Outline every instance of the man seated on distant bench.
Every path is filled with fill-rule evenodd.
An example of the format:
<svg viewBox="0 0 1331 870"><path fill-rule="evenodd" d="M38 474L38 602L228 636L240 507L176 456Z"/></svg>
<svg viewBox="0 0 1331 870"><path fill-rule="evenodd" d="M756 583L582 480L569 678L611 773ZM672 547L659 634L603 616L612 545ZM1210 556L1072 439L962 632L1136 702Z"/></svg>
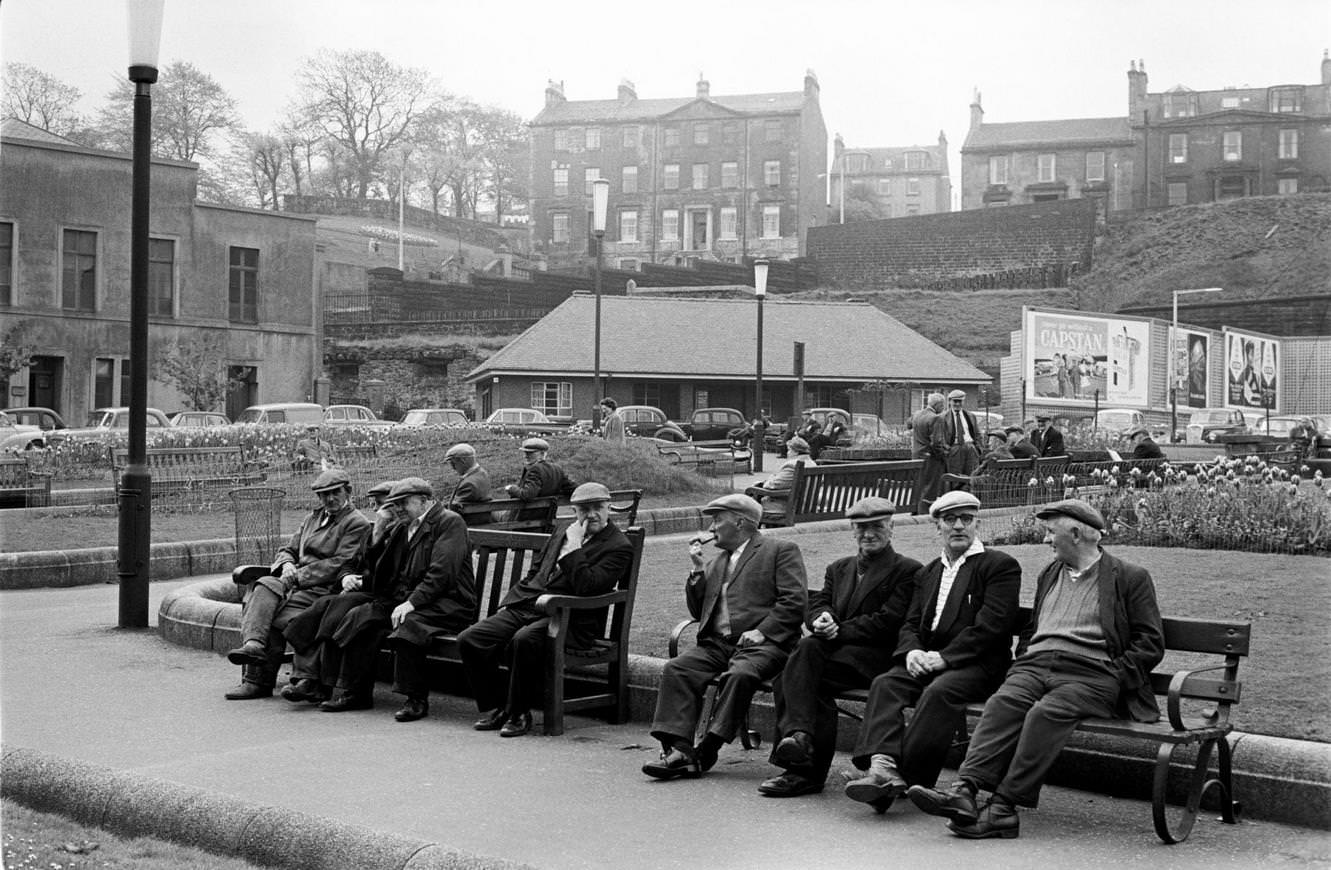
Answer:
<svg viewBox="0 0 1331 870"><path fill-rule="evenodd" d="M773 475L760 484L748 488L745 494L759 501L762 511L762 520L781 522L787 514L796 465L815 468L817 464L810 454L810 445L803 437L794 436L787 443L787 457Z"/></svg>
<svg viewBox="0 0 1331 870"><path fill-rule="evenodd" d="M459 477L448 505L448 509L461 513L467 525L483 525L491 522L491 515L487 513L467 513L464 509L466 505L486 503L492 499L489 473L477 463L475 449L469 443L461 442L450 446L445 455L444 460Z"/></svg>

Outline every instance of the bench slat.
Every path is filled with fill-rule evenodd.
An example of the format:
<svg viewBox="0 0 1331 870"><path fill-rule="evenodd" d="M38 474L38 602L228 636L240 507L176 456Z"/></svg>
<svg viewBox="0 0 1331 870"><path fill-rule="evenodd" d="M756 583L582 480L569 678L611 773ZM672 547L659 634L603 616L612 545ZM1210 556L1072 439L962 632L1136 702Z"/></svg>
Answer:
<svg viewBox="0 0 1331 870"><path fill-rule="evenodd" d="M1163 619L1166 647L1170 650L1205 653L1246 656L1250 654L1251 624L1247 623L1172 617L1167 617Z"/></svg>

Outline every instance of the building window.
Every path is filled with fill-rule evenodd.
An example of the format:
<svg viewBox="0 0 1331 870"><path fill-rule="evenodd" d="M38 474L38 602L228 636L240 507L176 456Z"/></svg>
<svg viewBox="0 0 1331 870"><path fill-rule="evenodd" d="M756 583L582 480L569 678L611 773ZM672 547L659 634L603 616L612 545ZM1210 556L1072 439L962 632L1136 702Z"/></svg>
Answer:
<svg viewBox="0 0 1331 870"><path fill-rule="evenodd" d="M846 172L853 173L858 173L867 171L869 167L869 155L857 153L855 154L846 154L843 158L846 165Z"/></svg>
<svg viewBox="0 0 1331 870"><path fill-rule="evenodd" d="M1227 162L1236 162L1242 160L1242 133L1239 131L1225 131L1223 134L1223 143L1222 148L1223 160Z"/></svg>
<svg viewBox="0 0 1331 870"><path fill-rule="evenodd" d="M926 152L920 151L913 151L905 153L906 169L909 171L917 171L926 168L928 156Z"/></svg>
<svg viewBox="0 0 1331 870"><path fill-rule="evenodd" d="M1167 185L1167 204L1171 206L1175 206L1187 204L1188 200L1188 186L1186 182L1169 182Z"/></svg>
<svg viewBox="0 0 1331 870"><path fill-rule="evenodd" d="M1240 107L1240 99L1236 96L1224 96L1221 100L1221 105L1222 109L1234 109Z"/></svg>
<svg viewBox="0 0 1331 870"><path fill-rule="evenodd" d="M737 144L739 140L739 124L734 122L727 122L722 125L723 143L729 145Z"/></svg>
<svg viewBox="0 0 1331 870"><path fill-rule="evenodd" d="M764 121L765 140L769 142L778 142L782 140L783 136L783 125L780 119L768 119Z"/></svg>
<svg viewBox="0 0 1331 870"><path fill-rule="evenodd" d="M12 305L14 300L13 283L14 224L10 222L0 222L0 305L7 306Z"/></svg>
<svg viewBox="0 0 1331 870"><path fill-rule="evenodd" d="M117 382L115 377L116 363L115 358L95 358L93 369L93 408L100 408L120 405L116 398L115 391Z"/></svg>
<svg viewBox="0 0 1331 870"><path fill-rule="evenodd" d="M662 239L666 241L679 241L680 218L680 214L678 210L674 209L667 209L662 212Z"/></svg>
<svg viewBox="0 0 1331 870"><path fill-rule="evenodd" d="M680 168L679 164L665 164L664 169L663 188L667 190L679 190Z"/></svg>
<svg viewBox="0 0 1331 870"><path fill-rule="evenodd" d="M1168 140L1168 162L1171 164L1183 164L1188 162L1188 134L1184 133L1170 134Z"/></svg>
<svg viewBox="0 0 1331 870"><path fill-rule="evenodd" d="M994 155L989 158L989 184L993 186L1006 186L1008 183L1008 155Z"/></svg>
<svg viewBox="0 0 1331 870"><path fill-rule="evenodd" d="M164 317L172 317L174 313L174 282L175 278L174 241L165 239L149 239L149 273L148 277L149 295L149 314Z"/></svg>
<svg viewBox="0 0 1331 870"><path fill-rule="evenodd" d="M95 311L97 256L97 232L68 230L63 231L62 269L62 308L69 310Z"/></svg>
<svg viewBox="0 0 1331 870"><path fill-rule="evenodd" d="M1162 113L1164 118L1179 118L1196 116L1198 112L1198 101L1197 96L1194 92L1177 91L1164 94L1162 106Z"/></svg>
<svg viewBox="0 0 1331 870"><path fill-rule="evenodd" d="M737 188L739 186L738 175L738 166L737 162L731 161L721 162L721 187L727 189Z"/></svg>
<svg viewBox="0 0 1331 870"><path fill-rule="evenodd" d="M587 150L598 149L601 147L601 132L599 127L587 127L585 133L585 147Z"/></svg>
<svg viewBox="0 0 1331 870"><path fill-rule="evenodd" d="M906 180L906 195L918 197L920 194L920 179L917 177L911 177Z"/></svg>
<svg viewBox="0 0 1331 870"><path fill-rule="evenodd" d="M692 164L692 189L697 190L704 190L708 188L708 163Z"/></svg>
<svg viewBox="0 0 1331 870"><path fill-rule="evenodd" d="M572 413L572 387L571 382L532 382L530 389L530 406L548 415L567 415Z"/></svg>
<svg viewBox="0 0 1331 870"><path fill-rule="evenodd" d="M621 172L621 184L623 193L636 193L638 190L638 168L635 164L634 166L623 166Z"/></svg>
<svg viewBox="0 0 1331 870"><path fill-rule="evenodd" d="M1105 152L1094 151L1086 153L1085 172L1085 179L1088 183L1097 182L1103 182L1105 178L1106 157Z"/></svg>
<svg viewBox="0 0 1331 870"><path fill-rule="evenodd" d="M1277 181L1277 194L1294 194L1298 192L1298 178L1279 178Z"/></svg>
<svg viewBox="0 0 1331 870"><path fill-rule="evenodd" d="M737 239L737 209L734 207L722 207L720 210L720 223L719 238L723 240L733 240Z"/></svg>
<svg viewBox="0 0 1331 870"><path fill-rule="evenodd" d="M255 249L236 247L230 247L229 252L229 316L231 321L253 323L258 321L257 306L257 279L259 264L259 251Z"/></svg>
<svg viewBox="0 0 1331 870"><path fill-rule="evenodd" d="M635 209L624 209L619 211L619 240L622 242L636 242L638 239L638 211Z"/></svg>
<svg viewBox="0 0 1331 870"><path fill-rule="evenodd" d="M764 162L764 182L766 186L774 187L780 185L781 181L781 162L778 160L768 160Z"/></svg>
<svg viewBox="0 0 1331 870"><path fill-rule="evenodd" d="M587 167L584 171L584 195L591 195L594 181L600 178L600 172L599 167Z"/></svg>
<svg viewBox="0 0 1331 870"><path fill-rule="evenodd" d="M1041 183L1047 183L1055 181L1056 177L1055 165L1056 163L1056 154L1046 153L1044 154L1039 154L1037 158L1037 180Z"/></svg>
<svg viewBox="0 0 1331 870"><path fill-rule="evenodd" d="M554 132L554 150L560 151L564 151L568 150L568 133L567 129L556 129Z"/></svg>
<svg viewBox="0 0 1331 870"><path fill-rule="evenodd" d="M680 142L680 132L678 126L666 126L663 132L663 143L665 147L677 147Z"/></svg>
<svg viewBox="0 0 1331 870"><path fill-rule="evenodd" d="M568 243L570 239L570 217L568 212L555 212L551 214L552 230L552 242L557 244Z"/></svg>
<svg viewBox="0 0 1331 870"><path fill-rule="evenodd" d="M639 143L639 126L627 126L622 129L622 137L621 144L623 148L636 148Z"/></svg>
<svg viewBox="0 0 1331 870"><path fill-rule="evenodd" d="M780 238L781 234L780 229L780 205L767 205L763 206L762 217L762 238L767 239L773 239Z"/></svg>
<svg viewBox="0 0 1331 870"><path fill-rule="evenodd" d="M907 215L915 215L920 213L920 206L918 202L911 202L906 204L905 210Z"/></svg>
<svg viewBox="0 0 1331 870"><path fill-rule="evenodd" d="M1287 160L1298 159L1299 137L1299 133L1298 129L1281 129L1279 132L1278 159Z"/></svg>
<svg viewBox="0 0 1331 870"><path fill-rule="evenodd" d="M662 396L660 384L655 383L635 382L632 387L632 404L647 405L658 407L662 407Z"/></svg>
<svg viewBox="0 0 1331 870"><path fill-rule="evenodd" d="M559 197L568 196L568 182L569 170L566 168L555 168L553 171L553 195Z"/></svg>
<svg viewBox="0 0 1331 870"><path fill-rule="evenodd" d="M710 125L702 122L694 123L693 130L693 145L705 145L709 144L710 130Z"/></svg>
<svg viewBox="0 0 1331 870"><path fill-rule="evenodd" d="M1290 87L1272 88L1269 94L1269 111L1277 113L1298 113L1302 111L1303 86L1298 86Z"/></svg>
<svg viewBox="0 0 1331 870"><path fill-rule="evenodd" d="M885 178L880 178L877 182L878 194L881 196L887 196L891 194L891 179Z"/></svg>

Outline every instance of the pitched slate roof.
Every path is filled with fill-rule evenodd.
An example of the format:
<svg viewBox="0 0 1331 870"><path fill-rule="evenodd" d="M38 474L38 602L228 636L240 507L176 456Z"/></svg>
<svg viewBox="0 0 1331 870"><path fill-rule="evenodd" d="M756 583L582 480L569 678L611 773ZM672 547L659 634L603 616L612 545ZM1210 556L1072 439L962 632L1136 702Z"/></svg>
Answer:
<svg viewBox="0 0 1331 870"><path fill-rule="evenodd" d="M563 101L548 105L530 122L533 126L596 122L620 122L654 120L670 114L700 99L696 96L674 98L621 100L615 99L579 101ZM725 109L746 114L779 114L800 112L806 97L802 92L779 92L775 93L713 96L705 99Z"/></svg>
<svg viewBox="0 0 1331 870"><path fill-rule="evenodd" d="M1065 145L1085 143L1116 143L1131 144L1133 140L1127 117L1110 118L1073 119L989 124L985 123L970 131L962 147L962 151L1010 147L1028 147L1046 145Z"/></svg>
<svg viewBox="0 0 1331 870"><path fill-rule="evenodd" d="M0 134L6 138L11 138L74 146L79 146L76 142L16 118L10 117L0 122Z"/></svg>
<svg viewBox="0 0 1331 870"><path fill-rule="evenodd" d="M793 341L806 342L805 380L832 381L868 381L878 379L932 383L989 383L990 377L866 302L780 302L769 298L764 307L764 378L793 380ZM752 299L696 299L602 296L601 370L617 377L727 379L753 377L756 360L756 302ZM496 374L591 374L593 364L594 296L575 294L466 376L470 382Z"/></svg>

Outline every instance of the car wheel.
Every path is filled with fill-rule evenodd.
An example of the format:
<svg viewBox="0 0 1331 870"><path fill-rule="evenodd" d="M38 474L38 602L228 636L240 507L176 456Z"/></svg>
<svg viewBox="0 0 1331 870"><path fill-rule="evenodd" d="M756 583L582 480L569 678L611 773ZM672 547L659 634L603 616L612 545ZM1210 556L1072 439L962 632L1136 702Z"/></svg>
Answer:
<svg viewBox="0 0 1331 870"><path fill-rule="evenodd" d="M654 433L655 438L668 441L681 442L687 440L682 430L675 427L663 426Z"/></svg>

